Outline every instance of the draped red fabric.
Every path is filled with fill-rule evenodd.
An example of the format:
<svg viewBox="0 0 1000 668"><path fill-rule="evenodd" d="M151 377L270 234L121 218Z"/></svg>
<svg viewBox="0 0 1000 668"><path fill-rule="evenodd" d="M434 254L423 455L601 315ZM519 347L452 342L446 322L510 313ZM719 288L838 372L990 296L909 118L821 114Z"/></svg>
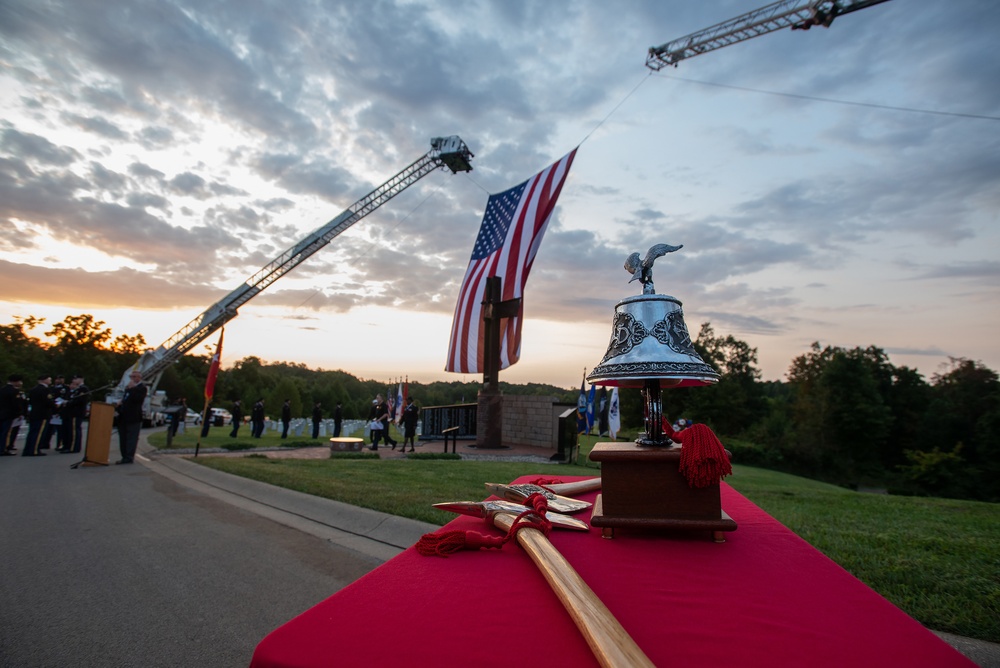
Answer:
<svg viewBox="0 0 1000 668"><path fill-rule="evenodd" d="M706 532L637 534L620 531L613 540L602 539L597 529L586 532L552 530L550 539L657 666L833 667L942 667L975 665L724 483L722 505L740 526L721 544L712 543ZM546 668L598 666L589 648L536 567L515 543L498 550L461 551L445 559L419 556L413 547L270 633L257 647L252 662L253 668L329 666L542 666ZM504 534L473 518L459 517L444 529ZM538 480L535 474L514 482ZM578 497L593 501L596 493Z"/></svg>

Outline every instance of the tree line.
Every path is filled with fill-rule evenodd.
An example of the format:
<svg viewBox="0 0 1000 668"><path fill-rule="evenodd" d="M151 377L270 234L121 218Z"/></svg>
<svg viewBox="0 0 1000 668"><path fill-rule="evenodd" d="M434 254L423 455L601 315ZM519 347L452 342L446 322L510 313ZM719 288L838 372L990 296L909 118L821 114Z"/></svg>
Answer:
<svg viewBox="0 0 1000 668"><path fill-rule="evenodd" d="M875 346L850 349L816 344L792 360L784 381L761 381L756 349L732 336L719 337L709 323L703 324L694 343L701 357L720 373L721 381L713 386L664 390L664 413L672 419L682 417L710 425L733 454L734 461L789 472L842 485L884 487L893 492L1000 502L1000 377L978 361L957 357L927 381L917 370L891 364L885 351ZM43 331L50 344L32 335L33 330L44 329L44 319L25 317L0 327L0 371L21 374L29 381L43 373L83 374L92 388L115 383L147 346L141 334L114 336L104 322L84 314L68 317ZM343 370L317 370L288 362L266 363L250 356L219 372L212 405L228 409L239 398L246 407L262 397L271 415L289 398L294 416L308 416L317 401L328 415L339 401L346 419L366 418L373 395L395 389L398 379L361 379ZM158 387L173 401L183 397L193 410L204 408L203 391L211 356L207 349L204 355L186 355L165 371ZM408 382L409 392L422 407L476 402L480 382ZM575 404L579 390L542 384L500 384L503 393L551 396L564 403ZM639 431L644 420L640 390L621 390L620 397L624 435Z"/></svg>

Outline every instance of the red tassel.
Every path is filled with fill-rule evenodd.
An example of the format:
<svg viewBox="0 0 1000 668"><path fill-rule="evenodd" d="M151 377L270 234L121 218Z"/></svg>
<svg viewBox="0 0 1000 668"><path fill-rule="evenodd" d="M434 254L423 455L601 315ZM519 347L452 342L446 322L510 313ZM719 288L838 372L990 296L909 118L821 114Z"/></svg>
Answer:
<svg viewBox="0 0 1000 668"><path fill-rule="evenodd" d="M686 478L691 488L703 488L718 482L724 477L732 474L731 464L723 446L712 430L705 424L695 424L680 432L676 432L676 436L681 442L682 446L679 470Z"/></svg>
<svg viewBox="0 0 1000 668"><path fill-rule="evenodd" d="M484 535L476 532L459 530L454 530L441 533L432 533L423 535L414 547L422 556L439 556L446 557L451 554L464 550L477 550L481 548L501 548L505 542L505 538Z"/></svg>
<svg viewBox="0 0 1000 668"><path fill-rule="evenodd" d="M559 478L547 478L541 477L530 481L531 484L533 484L544 487L551 484L559 484L563 481Z"/></svg>
<svg viewBox="0 0 1000 668"><path fill-rule="evenodd" d="M544 517L547 510L547 499L541 494L536 493L529 496L526 502L529 507L515 518L510 529L504 537L486 535L471 531L455 530L437 533L424 534L415 545L417 552L423 556L439 556L444 557L463 550L477 550L483 548L501 549L521 528L529 527L537 529L548 535L551 530L551 523ZM528 519L537 514L538 519Z"/></svg>

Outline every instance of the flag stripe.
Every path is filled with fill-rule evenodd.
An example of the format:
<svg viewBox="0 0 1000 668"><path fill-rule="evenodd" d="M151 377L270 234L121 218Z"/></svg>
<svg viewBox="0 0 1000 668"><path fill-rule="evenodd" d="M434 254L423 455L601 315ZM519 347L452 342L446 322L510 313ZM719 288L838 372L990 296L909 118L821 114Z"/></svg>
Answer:
<svg viewBox="0 0 1000 668"><path fill-rule="evenodd" d="M445 370L460 373L482 372L484 365L483 345L485 334L482 312L486 278L496 276L502 277L502 300L522 298L527 279L575 154L576 148L560 160L521 184L489 198L480 231L459 294L454 317ZM523 302L515 317L503 319L501 323L501 370L519 361L520 354Z"/></svg>

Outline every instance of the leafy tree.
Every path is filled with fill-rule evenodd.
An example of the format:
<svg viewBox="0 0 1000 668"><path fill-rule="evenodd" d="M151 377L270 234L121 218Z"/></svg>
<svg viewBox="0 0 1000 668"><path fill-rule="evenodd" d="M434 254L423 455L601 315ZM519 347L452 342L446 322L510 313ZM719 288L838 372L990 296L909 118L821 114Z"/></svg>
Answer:
<svg viewBox="0 0 1000 668"><path fill-rule="evenodd" d="M761 374L757 366L757 349L731 335L718 337L710 323L706 322L701 325L699 333L693 343L700 357L721 375L719 383L707 386L663 390L664 413L672 420L683 417L708 424L721 435L736 436L745 432L756 422L762 419L767 406L759 379Z"/></svg>
<svg viewBox="0 0 1000 668"><path fill-rule="evenodd" d="M134 336L126 335L119 335L111 342L110 347L112 351L120 354L138 356L147 348L146 342L142 334L138 334Z"/></svg>
<svg viewBox="0 0 1000 668"><path fill-rule="evenodd" d="M818 342L812 344L810 352L793 360L787 378L796 390L791 414L794 425L795 448L803 461L811 461L819 470L836 479L844 475L855 482L860 474L871 475L873 468L881 461L883 448L892 425L892 415L881 393L887 373L891 380L891 370L884 352L874 347L847 350L835 347L822 348Z"/></svg>
<svg viewBox="0 0 1000 668"><path fill-rule="evenodd" d="M44 323L44 319L30 316L23 318L15 315L13 323L6 325L0 325L0 368L6 370L0 382L6 382L6 376L12 373L19 373L31 380L44 371L47 365L47 347L38 338L30 336L28 332Z"/></svg>
<svg viewBox="0 0 1000 668"><path fill-rule="evenodd" d="M101 349L110 339L112 334L110 329L105 328L105 321L96 321L91 314L83 314L76 316L66 316L62 322L56 323L45 334L56 339L55 348L60 349L86 348L93 349Z"/></svg>

